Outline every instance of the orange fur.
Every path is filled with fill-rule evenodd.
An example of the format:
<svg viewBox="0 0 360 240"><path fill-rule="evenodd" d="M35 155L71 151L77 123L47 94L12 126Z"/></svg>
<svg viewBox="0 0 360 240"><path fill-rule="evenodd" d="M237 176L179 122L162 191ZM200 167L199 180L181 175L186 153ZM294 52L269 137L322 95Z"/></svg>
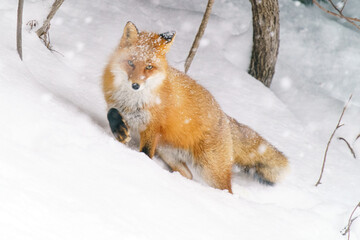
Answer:
<svg viewBox="0 0 360 240"><path fill-rule="evenodd" d="M151 159L157 151L161 157L174 171L178 171L184 176L191 179L192 175L186 164L191 164L200 170L200 174L207 183L215 188L226 189L232 192L231 183L232 165L237 164L247 168L255 168L256 173L267 182L272 183L278 180L279 172L287 166L287 159L277 150L250 128L240 124L225 114L211 94L187 75L169 66L165 56L175 37L171 35L162 35L146 32L139 32L132 23L128 22L126 26L119 46L111 57L103 76L103 91L109 108L116 108L124 118L129 126L132 135L140 135L140 150L146 153ZM140 90L130 89L133 83L139 84Z"/></svg>

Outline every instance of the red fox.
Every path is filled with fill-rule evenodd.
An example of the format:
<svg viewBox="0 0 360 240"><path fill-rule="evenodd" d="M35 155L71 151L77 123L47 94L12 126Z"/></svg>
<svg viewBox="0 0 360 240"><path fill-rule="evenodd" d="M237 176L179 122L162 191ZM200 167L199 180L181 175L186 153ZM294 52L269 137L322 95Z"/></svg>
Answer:
<svg viewBox="0 0 360 240"><path fill-rule="evenodd" d="M175 32L168 32L160 34L144 31L140 32L132 22L127 22L120 43L110 58L103 75L103 91L109 110L107 115L111 129L116 139L123 143L127 143L132 138L140 137L140 150L152 158L156 152L173 171L177 171L186 178L192 179L192 174L186 164L190 164L199 170L201 176L210 186L220 189L226 189L232 194L231 179L233 165L238 165L246 169L254 168L256 174L262 182L272 185L277 181L282 170L287 167L288 161L285 156L253 130L225 114L211 94L187 75L169 66L165 56L173 42L175 37Z"/></svg>

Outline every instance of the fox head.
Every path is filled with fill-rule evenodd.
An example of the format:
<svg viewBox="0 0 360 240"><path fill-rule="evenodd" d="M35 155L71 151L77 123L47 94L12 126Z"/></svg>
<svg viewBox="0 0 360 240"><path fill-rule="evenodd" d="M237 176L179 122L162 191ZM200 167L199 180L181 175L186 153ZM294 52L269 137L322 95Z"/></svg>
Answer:
<svg viewBox="0 0 360 240"><path fill-rule="evenodd" d="M111 67L111 71L114 75L115 85L125 85L133 91L137 92L146 89L153 89L160 85L166 77L167 67L168 69L167 61L165 56L173 42L175 37L175 32L168 32L160 34L149 32L139 32L135 25L131 22L128 22L125 27L123 33L120 43L113 56L112 55Z"/></svg>

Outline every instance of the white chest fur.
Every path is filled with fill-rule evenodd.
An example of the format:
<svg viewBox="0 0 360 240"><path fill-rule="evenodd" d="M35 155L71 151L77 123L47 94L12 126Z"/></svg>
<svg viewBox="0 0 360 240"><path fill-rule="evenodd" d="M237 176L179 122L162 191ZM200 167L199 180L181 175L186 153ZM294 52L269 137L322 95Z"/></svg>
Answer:
<svg viewBox="0 0 360 240"><path fill-rule="evenodd" d="M136 132L145 130L146 127L150 120L151 116L150 112L146 110L146 106L150 103L150 99L147 99L147 97L140 93L136 94L130 89L126 89L126 87L121 87L113 94L115 102L112 107L117 108L124 119L133 132L135 130Z"/></svg>
<svg viewBox="0 0 360 240"><path fill-rule="evenodd" d="M148 79L144 87L140 90L135 90L131 88L131 84L128 80L128 77L126 73L120 69L113 71L115 76L114 83L114 89L111 94L114 102L111 107L118 109L120 113L133 132L140 132L146 129L147 124L150 122L151 117L151 113L146 109L150 106L159 102L158 97L154 93L155 87L159 86L159 82L153 83L152 79Z"/></svg>

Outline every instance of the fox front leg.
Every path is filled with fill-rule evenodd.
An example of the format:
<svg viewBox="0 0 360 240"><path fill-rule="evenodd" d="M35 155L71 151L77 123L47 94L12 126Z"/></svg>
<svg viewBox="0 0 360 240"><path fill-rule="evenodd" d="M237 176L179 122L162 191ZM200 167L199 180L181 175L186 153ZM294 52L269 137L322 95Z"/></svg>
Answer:
<svg viewBox="0 0 360 240"><path fill-rule="evenodd" d="M160 136L154 132L150 130L145 130L145 131L140 133L140 152L142 152L146 154L149 158L153 158L153 157L155 153L156 147Z"/></svg>
<svg viewBox="0 0 360 240"><path fill-rule="evenodd" d="M130 141L131 137L130 136L130 132L129 128L125 122L124 122L123 118L120 114L118 110L114 108L111 108L108 112L107 116L111 130L115 138L120 142L125 144Z"/></svg>

